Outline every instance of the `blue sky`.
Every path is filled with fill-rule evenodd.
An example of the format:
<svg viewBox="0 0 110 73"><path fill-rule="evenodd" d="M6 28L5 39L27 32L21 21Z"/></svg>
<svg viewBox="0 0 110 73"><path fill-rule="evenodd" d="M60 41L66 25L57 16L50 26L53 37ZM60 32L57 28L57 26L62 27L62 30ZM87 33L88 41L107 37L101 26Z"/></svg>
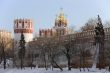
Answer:
<svg viewBox="0 0 110 73"><path fill-rule="evenodd" d="M54 21L56 17L57 13L58 15L60 11L60 8L63 8L63 10L68 20L68 25L74 27L74 29L77 29L86 23L88 19L92 18L97 17L98 13L99 14L103 21L110 20L110 0L0 0L0 28L2 29L6 29L10 31L13 31L13 23L14 19L21 18L28 18L33 20L34 22L34 32L39 32L37 31L41 28L50 28L54 26Z"/></svg>

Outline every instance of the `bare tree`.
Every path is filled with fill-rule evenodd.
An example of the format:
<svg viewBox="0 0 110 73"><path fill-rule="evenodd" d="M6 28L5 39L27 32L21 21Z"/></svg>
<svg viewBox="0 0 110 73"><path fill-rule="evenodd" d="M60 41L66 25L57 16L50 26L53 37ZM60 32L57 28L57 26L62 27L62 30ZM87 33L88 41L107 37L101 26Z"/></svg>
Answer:
<svg viewBox="0 0 110 73"><path fill-rule="evenodd" d="M37 49L36 48L36 44L35 46L36 42L32 41L33 42L29 42L27 47L28 51L27 49L28 53L27 52L28 56L28 60L30 61L28 65L31 67L32 70L32 67L36 67L35 66L33 63L35 58L35 54ZM36 49L36 50L35 51L35 49Z"/></svg>
<svg viewBox="0 0 110 73"><path fill-rule="evenodd" d="M85 69L86 67L89 72L88 66L87 68L85 64L86 64L87 57L90 57L91 55L90 49L87 49L86 46L88 45L83 42L80 46L79 52L80 60L80 69L82 67L85 72ZM83 45L83 43L84 43L84 44ZM81 72L81 69L80 70Z"/></svg>
<svg viewBox="0 0 110 73"><path fill-rule="evenodd" d="M50 38L46 38L43 40L42 40L40 44L36 46L40 46L38 47L42 50L40 50L41 54L40 58L43 58L44 64L47 71L48 67L47 66L49 65L47 65L49 61L50 63L53 71L54 66L58 67L61 71L63 70L60 66L59 64L58 66L57 59L56 58L60 56L61 55L59 55L61 50L57 47L59 47L58 42L59 41L53 40L58 37L54 37Z"/></svg>
<svg viewBox="0 0 110 73"><path fill-rule="evenodd" d="M8 54L9 55L7 52L7 47L10 45L11 41L6 41L4 37L3 39L1 39L0 43L0 47L1 53L0 51L1 57L1 61L5 62L3 63L4 67L5 70L6 68L6 57L8 56L9 58Z"/></svg>
<svg viewBox="0 0 110 73"><path fill-rule="evenodd" d="M38 52L39 56L40 61L41 59L40 63L43 63L41 64L45 67L46 71L48 69L47 65L47 61L48 49L46 46L46 43L49 43L44 39L40 40L38 40L36 44L36 49L40 51ZM46 42L45 43L45 41L46 41Z"/></svg>
<svg viewBox="0 0 110 73"><path fill-rule="evenodd" d="M110 26L110 21L105 21L107 22L104 22L103 26L104 24L104 28L109 28Z"/></svg>
<svg viewBox="0 0 110 73"><path fill-rule="evenodd" d="M97 21L97 19L89 19L85 24L85 25L81 27L81 31L93 30L95 28Z"/></svg>
<svg viewBox="0 0 110 73"><path fill-rule="evenodd" d="M59 45L58 41L52 40L51 39L51 44L48 45L50 45L49 50L49 54L51 61L52 69L53 71L53 64L55 64L62 72L63 70L58 64L56 61L56 58L60 56L61 50L61 49L57 47L59 47L58 43Z"/></svg>
<svg viewBox="0 0 110 73"><path fill-rule="evenodd" d="M68 70L71 70L71 60L73 52L72 54L73 51L74 53L74 46L73 39L69 36L71 35L68 35L68 39L65 39L63 44L62 42L63 47L64 45L64 49L62 49L62 50L66 57L68 62Z"/></svg>

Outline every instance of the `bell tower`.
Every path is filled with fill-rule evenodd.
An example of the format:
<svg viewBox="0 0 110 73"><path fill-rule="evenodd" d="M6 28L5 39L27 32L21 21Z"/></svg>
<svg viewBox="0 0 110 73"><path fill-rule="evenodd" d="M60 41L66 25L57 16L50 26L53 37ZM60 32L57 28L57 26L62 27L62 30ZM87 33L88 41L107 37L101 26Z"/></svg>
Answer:
<svg viewBox="0 0 110 73"><path fill-rule="evenodd" d="M68 33L67 26L68 23L66 17L65 19L65 15L62 8L58 16L56 16L54 28L56 33L56 36L66 35Z"/></svg>

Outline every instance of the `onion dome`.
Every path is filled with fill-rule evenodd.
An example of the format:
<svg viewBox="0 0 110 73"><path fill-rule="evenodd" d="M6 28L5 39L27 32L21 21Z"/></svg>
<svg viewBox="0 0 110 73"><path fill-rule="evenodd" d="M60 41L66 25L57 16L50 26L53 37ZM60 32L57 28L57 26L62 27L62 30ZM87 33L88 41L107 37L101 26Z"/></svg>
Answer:
<svg viewBox="0 0 110 73"><path fill-rule="evenodd" d="M55 26L62 26L66 27L67 25L67 19L66 19L64 14L62 10L59 15L56 17L55 22Z"/></svg>

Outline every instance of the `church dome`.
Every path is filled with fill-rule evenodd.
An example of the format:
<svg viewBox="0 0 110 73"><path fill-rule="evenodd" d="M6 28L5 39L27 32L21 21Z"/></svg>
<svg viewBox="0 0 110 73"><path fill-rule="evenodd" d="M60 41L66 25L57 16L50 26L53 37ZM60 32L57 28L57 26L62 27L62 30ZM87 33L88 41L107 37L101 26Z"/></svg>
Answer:
<svg viewBox="0 0 110 73"><path fill-rule="evenodd" d="M67 26L67 21L68 23L67 19L66 19L64 14L62 10L59 15L56 17L55 22L55 26Z"/></svg>

